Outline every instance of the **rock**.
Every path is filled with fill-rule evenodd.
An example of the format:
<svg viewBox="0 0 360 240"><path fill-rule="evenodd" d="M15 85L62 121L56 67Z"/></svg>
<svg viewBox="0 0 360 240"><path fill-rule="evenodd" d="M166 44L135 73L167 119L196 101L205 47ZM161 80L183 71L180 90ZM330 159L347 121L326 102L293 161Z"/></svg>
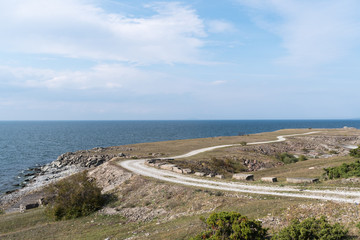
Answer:
<svg viewBox="0 0 360 240"><path fill-rule="evenodd" d="M224 175L215 175L216 178L223 179L224 177Z"/></svg>
<svg viewBox="0 0 360 240"><path fill-rule="evenodd" d="M254 175L252 174L243 174L237 173L239 174L233 174L232 178L235 179L240 180L253 181L254 179Z"/></svg>
<svg viewBox="0 0 360 240"><path fill-rule="evenodd" d="M260 181L269 182L277 182L277 178L275 177L264 177L260 179L262 180Z"/></svg>
<svg viewBox="0 0 360 240"><path fill-rule="evenodd" d="M200 177L205 176L205 173L201 172L200 172L195 172L196 177L197 176L202 176Z"/></svg>
<svg viewBox="0 0 360 240"><path fill-rule="evenodd" d="M292 183L314 183L319 181L319 179L315 178L287 178L287 180L286 178L287 182Z"/></svg>
<svg viewBox="0 0 360 240"><path fill-rule="evenodd" d="M116 156L121 157L126 157L126 156L124 153L120 153Z"/></svg>
<svg viewBox="0 0 360 240"><path fill-rule="evenodd" d="M213 173L209 173L211 174L206 175L206 177L210 177L210 178L215 176L215 174Z"/></svg>

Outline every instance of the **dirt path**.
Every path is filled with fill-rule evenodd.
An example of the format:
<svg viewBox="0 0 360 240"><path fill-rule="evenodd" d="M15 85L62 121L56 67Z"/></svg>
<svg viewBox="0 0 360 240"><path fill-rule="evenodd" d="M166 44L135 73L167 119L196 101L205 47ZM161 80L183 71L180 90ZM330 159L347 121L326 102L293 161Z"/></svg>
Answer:
<svg viewBox="0 0 360 240"><path fill-rule="evenodd" d="M140 159L138 160L129 160L118 162L118 164L124 168L137 174L169 182L191 186L214 189L217 190L222 190L246 193L271 195L275 196L292 197L313 199L326 200L349 203L354 203L358 204L360 201L360 191L324 190L303 190L297 187L291 187L265 186L246 183L230 182L222 180L206 180L206 179L188 175L179 174L169 171L157 169L146 165L145 164L146 159ZM208 151L221 148L236 146L241 144L233 144L231 145L222 145L199 149L179 156L171 157L174 158L183 158L193 156ZM285 141L287 137L313 134L319 132L307 132L309 133L278 136L276 140L269 141L248 143L248 145L265 144Z"/></svg>

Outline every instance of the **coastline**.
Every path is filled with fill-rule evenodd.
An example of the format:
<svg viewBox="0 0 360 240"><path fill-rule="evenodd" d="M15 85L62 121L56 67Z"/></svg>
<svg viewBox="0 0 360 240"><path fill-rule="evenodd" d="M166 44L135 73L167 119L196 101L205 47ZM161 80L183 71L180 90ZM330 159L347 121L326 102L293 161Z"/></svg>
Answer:
<svg viewBox="0 0 360 240"><path fill-rule="evenodd" d="M98 154L107 148L95 148L90 150L82 150L74 152L68 152L61 155L55 160L49 163L35 169L31 169L32 173L26 174L28 180L22 187L0 194L0 209L5 209L5 212L9 212L18 211L18 210L22 204L26 204L29 200L20 201L26 196L30 196L30 202L34 202L34 198L41 199L42 195L38 193L44 187L63 178L85 170L94 168L112 159L115 155Z"/></svg>
<svg viewBox="0 0 360 240"><path fill-rule="evenodd" d="M30 177L32 178L26 186L10 193L0 195L0 208L4 208L6 212L17 211L22 203L18 201L26 196L35 195L30 199L33 203L34 198L41 199L41 196L37 192L47 185L62 178L87 169L92 169L116 157L120 157L124 159L153 158L166 158L181 150L181 153L193 149L193 152L198 152L201 147L212 148L207 146L215 146L234 143L239 136L225 137L197 139L178 140L169 144L169 142L156 142L103 148L101 147L91 149L65 153L59 156L56 160L42 166ZM262 141L267 138L272 139L277 135L278 131L250 135L253 138L257 138ZM308 129L284 129L279 132L292 132L294 131L300 133L308 131ZM159 152L152 152L151 155L146 147L160 151L166 149L167 153ZM182 151L175 143L180 143L185 146ZM352 130L349 128L343 128L343 131ZM280 139L274 142L283 141ZM188 156L189 153L181 156ZM246 138L249 136L243 136ZM337 131L342 129L337 129Z"/></svg>

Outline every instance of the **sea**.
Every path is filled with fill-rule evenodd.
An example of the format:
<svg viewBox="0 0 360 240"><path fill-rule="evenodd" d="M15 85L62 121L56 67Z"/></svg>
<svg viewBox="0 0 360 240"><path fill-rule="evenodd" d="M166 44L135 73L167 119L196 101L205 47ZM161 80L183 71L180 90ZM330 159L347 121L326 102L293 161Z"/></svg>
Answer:
<svg viewBox="0 0 360 240"><path fill-rule="evenodd" d="M232 136L272 131L289 128L336 128L351 127L360 128L360 120L184 120L177 121L0 121L0 194L13 190L23 183L26 170L46 164L55 160L63 153L89 149L96 147L105 147L147 142L213 137L220 136Z"/></svg>

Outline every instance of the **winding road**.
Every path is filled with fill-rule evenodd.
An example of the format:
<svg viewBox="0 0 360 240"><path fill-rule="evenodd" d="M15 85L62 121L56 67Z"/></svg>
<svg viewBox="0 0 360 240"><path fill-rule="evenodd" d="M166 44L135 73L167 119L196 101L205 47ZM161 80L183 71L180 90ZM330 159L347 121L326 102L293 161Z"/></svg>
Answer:
<svg viewBox="0 0 360 240"><path fill-rule="evenodd" d="M239 182L230 182L223 180L209 180L191 175L186 175L175 173L171 171L164 170L151 167L145 164L146 159L140 159L138 160L128 160L116 162L122 167L136 174L153 178L168 182L190 186L220 190L244 193L255 194L270 195L282 197L288 197L314 199L358 204L360 201L360 191L328 190L305 190L295 187L264 186L262 185ZM224 145L216 146L195 150L185 154L177 156L171 158L175 159L188 157L216 149L228 147L238 146L241 144L232 144L230 145ZM310 132L301 134L297 134L278 136L277 140L258 142L246 143L249 145L265 144L285 141L287 136L288 137L313 134L318 132Z"/></svg>

